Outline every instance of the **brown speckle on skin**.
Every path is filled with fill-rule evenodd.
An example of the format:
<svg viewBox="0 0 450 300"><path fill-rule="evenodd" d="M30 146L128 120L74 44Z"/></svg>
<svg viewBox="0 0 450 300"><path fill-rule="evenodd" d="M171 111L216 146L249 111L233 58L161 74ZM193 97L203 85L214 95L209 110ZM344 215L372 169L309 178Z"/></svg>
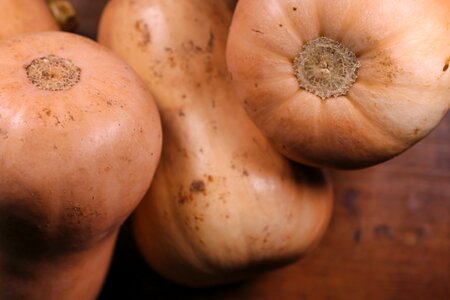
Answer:
<svg viewBox="0 0 450 300"><path fill-rule="evenodd" d="M198 54L202 52L203 52L203 48L197 45L191 40L188 41L182 44L182 47L184 51L188 54Z"/></svg>
<svg viewBox="0 0 450 300"><path fill-rule="evenodd" d="M178 203L181 204L185 204L189 200L187 196L183 195L181 195L178 200Z"/></svg>
<svg viewBox="0 0 450 300"><path fill-rule="evenodd" d="M450 57L448 57L445 63L443 68L443 72L447 71L449 69L450 61Z"/></svg>
<svg viewBox="0 0 450 300"><path fill-rule="evenodd" d="M292 9L293 11L297 11L297 7L293 7Z"/></svg>
<svg viewBox="0 0 450 300"><path fill-rule="evenodd" d="M207 44L206 49L208 52L212 52L212 51L214 47L215 41L215 37L213 32L211 30L209 37L208 43Z"/></svg>
<svg viewBox="0 0 450 300"><path fill-rule="evenodd" d="M0 136L4 137L3 138L3 139L7 139L8 137L8 131L5 130L0 128Z"/></svg>
<svg viewBox="0 0 450 300"><path fill-rule="evenodd" d="M138 45L141 47L145 47L149 44L151 43L151 36L149 28L145 21L141 20L139 20L135 22L135 29L139 32L140 36L140 41L139 39Z"/></svg>
<svg viewBox="0 0 450 300"><path fill-rule="evenodd" d="M194 180L191 182L190 189L190 190L192 193L205 192L206 189L205 184L202 180Z"/></svg>
<svg viewBox="0 0 450 300"><path fill-rule="evenodd" d="M265 33L261 31L256 29L252 29L253 32L260 34L264 34Z"/></svg>
<svg viewBox="0 0 450 300"><path fill-rule="evenodd" d="M170 67L173 68L177 65L176 64L175 57L172 56L168 58Z"/></svg>
<svg viewBox="0 0 450 300"><path fill-rule="evenodd" d="M203 214L197 214L199 215L195 215L194 218L195 221L203 222L204 221L204 217Z"/></svg>
<svg viewBox="0 0 450 300"><path fill-rule="evenodd" d="M390 54L384 51L379 51L372 57L377 63L374 70L381 74L387 79L385 83L392 83L397 77L401 70L395 63L395 61L391 58Z"/></svg>

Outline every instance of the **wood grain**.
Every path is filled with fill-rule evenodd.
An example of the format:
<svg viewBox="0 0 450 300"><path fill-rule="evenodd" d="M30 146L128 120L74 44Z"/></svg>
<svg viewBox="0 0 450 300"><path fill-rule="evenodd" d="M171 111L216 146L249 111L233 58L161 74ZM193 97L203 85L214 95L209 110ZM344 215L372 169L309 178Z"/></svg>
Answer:
<svg viewBox="0 0 450 300"><path fill-rule="evenodd" d="M260 300L279 299L334 299L394 299L398 300L427 299L450 299L450 114L431 135L397 158L375 167L357 171L332 171L336 198L333 218L328 231L320 244L311 254L295 264L263 275L248 282L226 287L197 290L183 288L161 278L146 265L134 246L128 224L123 228L110 272L100 299L256 299ZM99 14L106 0L87 1L74 0L75 7L79 10L80 24L79 33L94 37Z"/></svg>

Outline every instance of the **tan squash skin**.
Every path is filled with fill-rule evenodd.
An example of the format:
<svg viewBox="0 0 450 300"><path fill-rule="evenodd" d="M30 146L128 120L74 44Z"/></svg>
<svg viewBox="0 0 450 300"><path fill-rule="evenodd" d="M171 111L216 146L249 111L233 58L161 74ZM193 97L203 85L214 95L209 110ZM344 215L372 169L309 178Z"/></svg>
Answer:
<svg viewBox="0 0 450 300"><path fill-rule="evenodd" d="M68 33L45 32L20 36L0 42L0 181L0 299L95 299L106 273L119 227L142 198L149 186L159 158L162 141L159 115L150 93L135 73L107 49L88 39ZM68 90L51 91L38 88L28 79L25 67L36 58L45 57L50 53L68 59L81 69L80 80Z"/></svg>
<svg viewBox="0 0 450 300"><path fill-rule="evenodd" d="M436 126L450 108L450 0L379 0L239 0L231 26L227 49L227 61L237 93L250 117L281 152L293 160L310 165L352 169L369 166L387 160L404 151L424 137ZM300 87L292 66L292 61L305 43L319 37L324 36L339 42L354 52L360 63L357 79L346 95L323 100Z"/></svg>
<svg viewBox="0 0 450 300"><path fill-rule="evenodd" d="M0 0L0 40L5 38L12 37L18 34L32 32L46 31L59 30L58 26L53 17L44 0Z"/></svg>
<svg viewBox="0 0 450 300"><path fill-rule="evenodd" d="M203 286L221 284L241 280L256 273L292 262L314 246L322 235L328 223L332 206L332 190L328 179L318 170L299 166L295 167L275 151L248 118L233 93L225 63L225 45L231 14L226 2L214 0L181 0L147 1L112 0L102 16L99 37L100 42L110 47L134 67L151 89L161 113L164 136L163 153L152 186L135 214L134 231L139 249L150 265L167 278L188 286Z"/></svg>

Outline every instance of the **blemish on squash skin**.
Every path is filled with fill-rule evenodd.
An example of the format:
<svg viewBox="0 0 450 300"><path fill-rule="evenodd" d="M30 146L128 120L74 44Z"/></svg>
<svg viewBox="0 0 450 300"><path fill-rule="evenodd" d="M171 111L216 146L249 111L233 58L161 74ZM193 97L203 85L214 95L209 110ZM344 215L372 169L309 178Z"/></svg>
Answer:
<svg viewBox="0 0 450 300"><path fill-rule="evenodd" d="M205 184L203 181L204 180L194 180L193 182L192 180L190 187L190 191L194 193L203 192L205 192L206 189Z"/></svg>
<svg viewBox="0 0 450 300"><path fill-rule="evenodd" d="M5 130L0 128L0 137L4 138L2 139L7 139L8 137L8 131Z"/></svg>
<svg viewBox="0 0 450 300"><path fill-rule="evenodd" d="M202 214L196 214L198 215L194 215L194 220L196 221L203 222L204 220L204 215Z"/></svg>
<svg viewBox="0 0 450 300"><path fill-rule="evenodd" d="M193 180L190 185L189 187L189 191L187 193L183 187L179 187L178 198L178 203L182 205L193 201L194 199L194 194L203 193L203 195L206 195L206 185L204 181L202 180Z"/></svg>
<svg viewBox="0 0 450 300"><path fill-rule="evenodd" d="M190 201L192 201L192 195L190 195L180 194L178 199L178 203L182 205Z"/></svg>
<svg viewBox="0 0 450 300"><path fill-rule="evenodd" d="M189 40L189 41L182 44L182 47L184 51L188 54L197 54L203 52L203 48L202 47L197 45L191 40Z"/></svg>
<svg viewBox="0 0 450 300"><path fill-rule="evenodd" d="M253 32L260 34L264 34L265 33L261 31L256 29L252 29Z"/></svg>
<svg viewBox="0 0 450 300"><path fill-rule="evenodd" d="M145 21L141 20L137 20L139 21L136 21L134 26L137 31L138 31L140 35L140 39L138 43L139 46L142 47L147 47L151 42L151 36L149 28Z"/></svg>
<svg viewBox="0 0 450 300"><path fill-rule="evenodd" d="M215 42L215 37L213 32L210 32L209 39L206 47L206 51L211 52L213 51Z"/></svg>
<svg viewBox="0 0 450 300"><path fill-rule="evenodd" d="M377 63L376 68L375 70L384 75L387 79L387 83L391 83L396 79L398 74L399 74L400 70L393 60L389 54L384 51L379 51L371 58L374 59Z"/></svg>
<svg viewBox="0 0 450 300"><path fill-rule="evenodd" d="M446 61L443 68L443 72L445 72L449 69L450 61L450 56L449 56Z"/></svg>

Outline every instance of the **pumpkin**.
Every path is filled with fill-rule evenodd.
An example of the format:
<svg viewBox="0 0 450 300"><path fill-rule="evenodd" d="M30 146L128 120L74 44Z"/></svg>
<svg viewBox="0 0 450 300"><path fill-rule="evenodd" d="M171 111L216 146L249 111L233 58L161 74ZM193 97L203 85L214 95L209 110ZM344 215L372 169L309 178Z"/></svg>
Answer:
<svg viewBox="0 0 450 300"><path fill-rule="evenodd" d="M105 48L86 38L63 32L47 32L22 35L0 42L0 183L0 299L95 299L105 276L120 225L136 206L148 189L158 161L162 142L159 115L151 95L139 77L122 61Z"/></svg>
<svg viewBox="0 0 450 300"><path fill-rule="evenodd" d="M45 31L51 31L58 30L58 26L53 17L44 0L0 0L0 40L6 38L22 33Z"/></svg>
<svg viewBox="0 0 450 300"><path fill-rule="evenodd" d="M139 249L146 261L164 277L188 286L203 286L223 284L244 279L256 273L292 262L312 249L322 235L329 220L332 203L332 190L328 178L319 170L291 164L276 151L246 115L232 89L225 61L225 47L231 12L225 1L209 0L134 1L111 0L106 8L100 22L99 41L111 48L137 71L149 87L160 110L164 137L162 156L151 187L134 214L133 231Z"/></svg>
<svg viewBox="0 0 450 300"><path fill-rule="evenodd" d="M361 1L357 0L239 0L231 26L227 49L227 63L233 78L233 84L247 113L281 153L295 161L315 166L351 169L370 166L387 160L401 153L423 138L439 123L450 107L450 2L446 0Z"/></svg>

